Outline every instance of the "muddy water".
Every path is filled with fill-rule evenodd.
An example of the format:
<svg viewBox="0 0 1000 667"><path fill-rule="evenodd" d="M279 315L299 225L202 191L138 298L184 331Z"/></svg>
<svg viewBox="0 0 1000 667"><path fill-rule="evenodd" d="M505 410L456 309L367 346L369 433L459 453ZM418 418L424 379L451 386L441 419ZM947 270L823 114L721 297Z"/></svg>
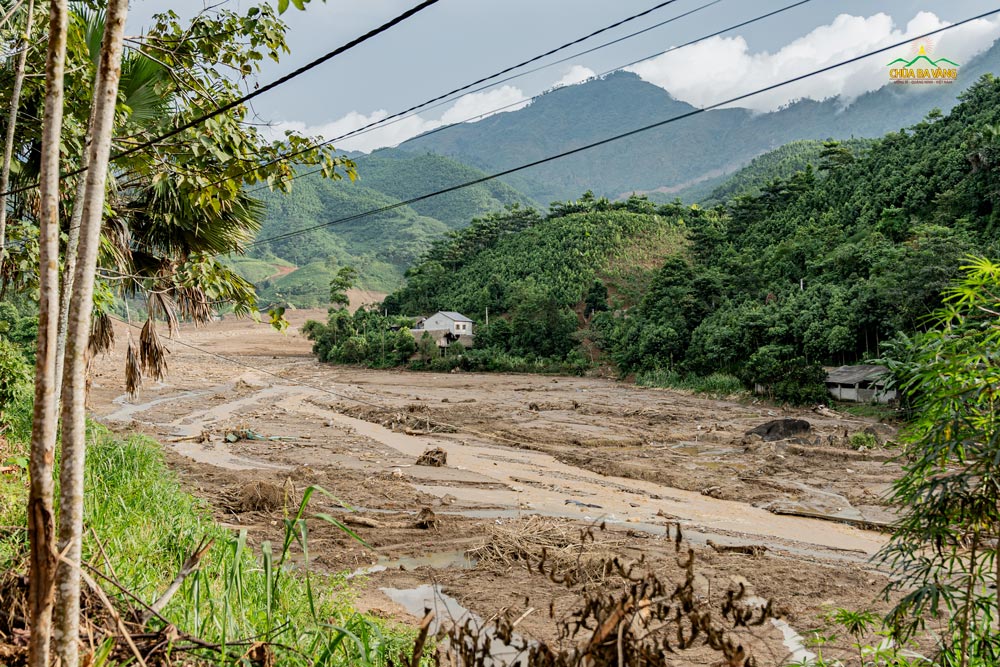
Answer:
<svg viewBox="0 0 1000 667"><path fill-rule="evenodd" d="M442 626L461 625L469 621L481 631L480 641L489 640L491 660L484 661L484 665L502 665L511 667L526 664L526 660L521 655L520 649L506 643L495 635L483 619L462 606L457 600L443 593L439 585L424 585L411 589L380 588L382 592L392 600L403 607L412 616L422 618L428 610L435 612L430 627L430 635L436 633ZM523 640L515 634L512 640L519 645ZM447 654L447 645L442 649Z"/></svg>
<svg viewBox="0 0 1000 667"><path fill-rule="evenodd" d="M202 433L237 415L240 410L273 396L281 394L285 388L279 387L268 387L248 397L231 401L200 411L196 411L183 418L164 424L154 424L172 429L173 440L165 443L178 453L197 462L231 470L282 470L288 467L238 456L229 451L226 443L197 442L196 438ZM163 404L180 402L233 389L232 385L225 385L212 391L184 392L138 404L129 404L127 395L120 396L113 402L123 407L103 418L104 422L118 422L134 420L148 425L152 422L135 419L135 415L139 415Z"/></svg>
<svg viewBox="0 0 1000 667"><path fill-rule="evenodd" d="M404 557L395 559L381 558L373 565L358 569L348 575L348 579L364 575L391 570L413 570L425 567L436 569L471 569L475 567L476 561L467 556L465 551L450 551L429 554L416 557Z"/></svg>

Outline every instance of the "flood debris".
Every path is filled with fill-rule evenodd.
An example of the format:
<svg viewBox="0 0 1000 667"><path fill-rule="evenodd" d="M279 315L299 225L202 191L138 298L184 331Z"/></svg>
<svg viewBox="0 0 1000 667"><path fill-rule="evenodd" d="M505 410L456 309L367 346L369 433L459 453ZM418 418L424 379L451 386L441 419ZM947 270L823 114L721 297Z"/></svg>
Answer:
<svg viewBox="0 0 1000 667"><path fill-rule="evenodd" d="M626 541L606 531L584 528L569 521L537 516L531 516L526 518L499 522L488 527L486 543L467 552L467 556L477 562L477 567L503 572L515 567L524 567L544 560L557 571L564 573L572 571L578 579L588 581L603 580L610 572L606 565L625 548Z"/></svg>
<svg viewBox="0 0 1000 667"><path fill-rule="evenodd" d="M755 557L763 555L769 549L764 545L755 544L749 545L719 545L709 538L705 543L717 553L731 553L747 555Z"/></svg>
<svg viewBox="0 0 1000 667"><path fill-rule="evenodd" d="M745 435L757 435L762 437L764 441L773 441L786 439L808 433L811 429L811 425L808 421L800 419L795 419L783 418L770 421L747 431Z"/></svg>
<svg viewBox="0 0 1000 667"><path fill-rule="evenodd" d="M438 528L440 524L440 521L432 510L428 507L424 507L419 512L414 526L419 529L431 529Z"/></svg>
<svg viewBox="0 0 1000 667"><path fill-rule="evenodd" d="M255 480L239 486L232 494L228 505L231 510L238 513L249 512L272 512L284 508L289 491L290 481L282 486L263 480Z"/></svg>
<svg viewBox="0 0 1000 667"><path fill-rule="evenodd" d="M447 461L447 452L440 447L434 447L426 450L418 457L415 463L420 466L441 467L446 465Z"/></svg>
<svg viewBox="0 0 1000 667"><path fill-rule="evenodd" d="M567 505L572 505L584 508L603 509L600 505L589 503L584 502L572 499L568 499L563 502Z"/></svg>
<svg viewBox="0 0 1000 667"><path fill-rule="evenodd" d="M378 529L383 528L384 524L374 519L354 514L346 514L343 518L343 523L350 526L363 527Z"/></svg>

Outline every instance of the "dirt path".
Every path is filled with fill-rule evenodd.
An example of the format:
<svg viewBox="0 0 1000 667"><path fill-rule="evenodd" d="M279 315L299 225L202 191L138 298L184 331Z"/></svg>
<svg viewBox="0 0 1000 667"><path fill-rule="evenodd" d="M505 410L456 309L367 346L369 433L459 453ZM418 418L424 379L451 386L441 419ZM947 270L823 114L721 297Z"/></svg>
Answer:
<svg viewBox="0 0 1000 667"><path fill-rule="evenodd" d="M316 531L311 549L327 569L387 568L367 575L361 605L405 618L405 609L381 593L379 587L408 588L433 582L484 618L513 605L529 590L556 600L567 594L546 579L523 571L474 568L461 554L488 539L491 526L535 515L587 525L605 522L627 552L673 568L672 544L664 539L666 524L678 521L701 555L709 594L744 576L757 595L779 598L786 620L808 625L825 606L867 606L884 579L866 563L884 542L884 535L842 523L776 513L794 512L876 523L890 517L878 500L892 474L884 453L849 448L849 435L868 429L882 438L893 436L891 429L839 415L793 412L641 388L599 378L458 374L423 374L338 368L315 363L307 342L294 332L284 335L250 322L227 320L203 329L186 329L172 348L168 381L147 387L133 402L122 394L122 348L97 362L90 406L113 428L146 431L164 443L185 484L215 504L223 521L249 527L255 540L274 530L268 509L241 507L237 498L248 481L318 485L354 506L369 525L358 529L378 554L362 550L334 531ZM809 419L810 433L772 443L744 433L778 416ZM755 558L703 548L709 541L722 546L764 545L769 551ZM520 626L527 635L552 639L553 621L536 615ZM758 639L778 665L786 642L778 627ZM447 451L446 467L414 466L415 459L430 446ZM441 522L435 531L415 527L416 513L430 508ZM274 439L225 441L226 432L247 432ZM321 313L290 311L294 326ZM323 498L318 509L338 511L337 503Z"/></svg>

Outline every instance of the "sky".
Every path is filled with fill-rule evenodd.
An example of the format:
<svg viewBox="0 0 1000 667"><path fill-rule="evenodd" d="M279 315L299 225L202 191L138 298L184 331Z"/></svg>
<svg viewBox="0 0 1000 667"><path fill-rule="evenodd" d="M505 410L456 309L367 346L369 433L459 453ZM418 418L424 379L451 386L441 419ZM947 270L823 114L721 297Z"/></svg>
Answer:
<svg viewBox="0 0 1000 667"><path fill-rule="evenodd" d="M505 112L524 106L531 97L558 85L571 85L643 58L629 70L693 106L708 105L997 8L996 0L952 0L946 3L909 0L814 0L776 16L656 58L647 56L787 5L794 0L723 0L699 10L708 0L676 0L672 4L540 62L544 64L696 9L693 13L635 37L462 98L385 127L336 144L338 148L367 151L399 142L443 124L466 121L504 106ZM397 26L253 102L258 118L273 124L271 133L278 137L284 129L296 129L310 136L335 137L552 49L659 3L655 0L443 0ZM257 78L268 83L416 5L418 0L312 0L304 12L291 8L281 17L289 25L286 38L292 51L277 64L268 63ZM840 94L845 101L886 84L886 62L915 52L916 44L909 45L739 103L756 111L768 111L799 98L823 99ZM924 43L929 54L962 63L1000 38L1000 14L947 32ZM154 13L170 9L187 18L202 10L207 0L132 0L128 31L138 35ZM222 8L243 12L264 0L223 0Z"/></svg>

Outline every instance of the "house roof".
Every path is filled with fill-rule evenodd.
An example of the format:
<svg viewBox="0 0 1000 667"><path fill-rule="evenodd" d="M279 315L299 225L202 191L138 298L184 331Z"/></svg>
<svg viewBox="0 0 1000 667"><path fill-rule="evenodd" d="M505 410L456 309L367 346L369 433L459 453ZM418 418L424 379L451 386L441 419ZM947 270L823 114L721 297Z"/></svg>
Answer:
<svg viewBox="0 0 1000 667"><path fill-rule="evenodd" d="M472 320L457 312L453 311L440 311L436 314L442 315L454 321L459 322L472 322Z"/></svg>
<svg viewBox="0 0 1000 667"><path fill-rule="evenodd" d="M889 372L884 366L876 365L850 365L838 368L828 372L826 382L831 383L847 385L855 385L864 382L878 381Z"/></svg>

